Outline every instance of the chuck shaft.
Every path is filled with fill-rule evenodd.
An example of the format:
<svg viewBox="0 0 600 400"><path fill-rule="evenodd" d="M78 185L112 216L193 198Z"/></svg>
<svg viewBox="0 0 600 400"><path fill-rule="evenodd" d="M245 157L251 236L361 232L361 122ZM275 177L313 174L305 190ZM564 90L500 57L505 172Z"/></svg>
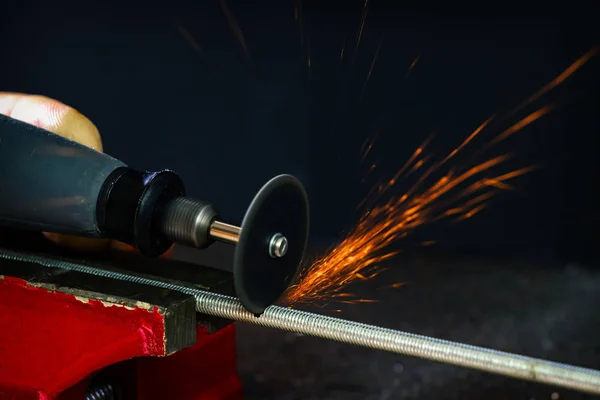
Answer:
<svg viewBox="0 0 600 400"><path fill-rule="evenodd" d="M167 236L173 242L198 248L205 248L215 241L210 235L211 225L216 218L218 218L218 213L210 203L191 199L184 197L179 197L172 200L165 206L160 222L160 228L163 234Z"/></svg>

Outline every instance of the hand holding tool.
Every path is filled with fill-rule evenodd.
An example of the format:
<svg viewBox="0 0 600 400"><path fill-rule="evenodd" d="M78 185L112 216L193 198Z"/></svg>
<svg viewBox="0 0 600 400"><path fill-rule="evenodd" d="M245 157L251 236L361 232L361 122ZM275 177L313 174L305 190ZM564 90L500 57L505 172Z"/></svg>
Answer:
<svg viewBox="0 0 600 400"><path fill-rule="evenodd" d="M236 244L233 272L237 295L249 312L260 314L280 297L294 278L305 251L308 236L309 208L306 192L301 183L292 175L280 175L270 180L258 192L247 211L240 227L223 222L212 204L186 197L185 185L174 171L142 172L136 171L117 159L45 130L0 114L0 181L3 185L0 200L0 225L19 229L50 232L97 238L110 238L133 245L144 255L157 256L169 249L173 243L204 249L216 240Z"/></svg>

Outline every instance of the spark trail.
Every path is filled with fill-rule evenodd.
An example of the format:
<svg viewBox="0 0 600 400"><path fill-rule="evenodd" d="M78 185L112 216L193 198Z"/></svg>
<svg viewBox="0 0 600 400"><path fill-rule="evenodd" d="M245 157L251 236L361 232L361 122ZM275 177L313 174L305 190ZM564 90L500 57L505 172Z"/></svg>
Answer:
<svg viewBox="0 0 600 400"><path fill-rule="evenodd" d="M597 54L600 49L600 46L595 46L587 52L573 63L564 71L554 79L531 96L518 107L510 114L513 114L519 111L556 87L565 81Z"/></svg>
<svg viewBox="0 0 600 400"><path fill-rule="evenodd" d="M368 11L368 4L369 0L365 0L361 16L361 21L359 27L359 29L357 35L356 44L354 52L352 61L352 65L354 65L356 58L357 53L361 42L365 24Z"/></svg>
<svg viewBox="0 0 600 400"><path fill-rule="evenodd" d="M420 59L421 55L418 55L413 61L407 71L404 78L407 79L411 72L414 68Z"/></svg>
<svg viewBox="0 0 600 400"><path fill-rule="evenodd" d="M383 40L383 35L379 42L369 70L365 81L363 85L357 105L357 108L361 102L363 97L368 83L370 79L376 62L378 57Z"/></svg>
<svg viewBox="0 0 600 400"><path fill-rule="evenodd" d="M425 141L391 179L374 186L360 206L365 209L355 226L347 232L341 241L322 256L314 260L309 260L295 283L287 292L285 300L287 304L310 303L321 303L331 301L352 303L373 301L359 298L347 291L347 284L372 279L384 270L384 263L399 253L390 246L419 227L445 219L460 221L473 217L487 207L491 199L499 193L514 188L508 182L537 168L532 166L510 171L496 172L510 158L511 154L501 154L465 167L447 166L452 159L486 129L496 116L492 116L478 127L458 146L437 162L432 162L432 157L424 153L431 139ZM493 138L484 148L486 149L515 134L552 111L556 106L549 105L532 112ZM416 171L423 171L409 190L400 196L394 196L382 202L381 198L389 189ZM554 80L528 99L527 104L558 85L580 68L582 59L586 62L590 57L579 59ZM361 150L364 154L362 160L371 149L374 140L367 140ZM400 287L403 283L395 283L390 287ZM432 245L431 240L421 245ZM433 178L437 172L441 177Z"/></svg>
<svg viewBox="0 0 600 400"><path fill-rule="evenodd" d="M193 36L190 32L179 19L175 18L173 21L177 31L200 57L212 73L216 72L216 68L210 63L205 54L202 47L199 43Z"/></svg>
<svg viewBox="0 0 600 400"><path fill-rule="evenodd" d="M250 67L253 67L253 65L249 50L247 46L245 38L238 22L228 5L227 0L220 0L220 4L236 40L240 46L247 62Z"/></svg>

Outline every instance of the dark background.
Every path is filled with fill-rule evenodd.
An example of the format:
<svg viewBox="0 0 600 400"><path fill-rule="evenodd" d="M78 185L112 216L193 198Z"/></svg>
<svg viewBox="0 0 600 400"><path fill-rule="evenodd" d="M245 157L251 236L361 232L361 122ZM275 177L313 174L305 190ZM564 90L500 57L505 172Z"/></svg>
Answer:
<svg viewBox="0 0 600 400"><path fill-rule="evenodd" d="M210 199L231 221L239 221L256 190L275 173L293 173L305 183L312 203L312 239L333 240L356 219L355 207L378 178L390 177L432 132L438 133L429 149L438 155L449 151L493 113L510 111L600 41L593 7L555 10L531 4L531 11L520 8L447 10L433 7L399 7L395 1L372 0L357 53L353 55L363 1L304 2L301 12L302 32L294 18L294 1L228 2L244 36L249 58L238 42L218 1L172 2L139 8L131 4L114 7L92 3L76 6L52 2L26 6L18 2L6 3L0 16L1 90L42 94L60 100L80 110L97 124L104 138L106 151L139 168L171 168L181 173L192 195ZM512 152L516 157L499 172L535 164L544 169L514 181L519 190L499 196L488 210L465 224L423 229L422 237L437 240L440 248L574 259L593 256L598 222L597 158L600 63L595 58L565 83L509 120L492 127L464 153L471 154L500 131L538 107L558 101L567 104L493 150L490 155ZM369 161L379 165L366 184L359 183L367 171L359 166L361 144L376 131L379 135ZM357 103L379 42L382 46L361 102ZM183 26L202 50L197 52L179 31ZM407 79L403 79L411 63L419 54L421 58ZM344 62L339 62L343 41L347 44ZM311 71L307 67L307 54L311 56ZM398 185L398 193L409 187ZM458 166L468 160L457 158Z"/></svg>
<svg viewBox="0 0 600 400"><path fill-rule="evenodd" d="M600 41L595 3L555 9L547 3L529 4L490 3L479 9L418 5L395 1L371 0L358 53L353 54L363 1L303 1L301 14L302 30L294 18L294 1L229 1L229 7L243 33L248 52L243 51L218 1L111 6L88 3L68 6L54 2L5 2L0 17L0 90L41 94L61 100L85 113L100 128L107 152L137 168L171 168L182 174L191 195L213 201L228 220L239 222L256 190L275 173L292 173L307 186L312 208L312 250L334 242L357 218L355 207L378 178L390 177L432 132L438 133L430 148L435 154L447 153L493 113L510 111L551 80ZM368 282L355 291L381 300L381 304L345 307L346 318L592 367L599 367L597 302L600 298L596 264L599 215L598 163L600 59L594 58L563 84L507 121L495 125L466 151L471 154L512 123L543 105L559 101L564 106L496 147L490 155L511 152L515 157L500 172L538 163L544 168L513 181L519 190L501 194L486 211L461 224L428 226L398 245L411 250L420 240L435 239L438 244L425 252L414 250L396 261L404 267L381 279L408 280L413 284L394 293L378 291L387 281ZM549 398L551 389L431 363L240 325L240 368L249 398L524 398ZM360 148L366 138L378 133L369 161L379 166L364 185L365 168L360 166ZM202 261L217 266L228 265L228 249L217 247ZM378 57L362 99L361 92L379 44ZM181 32L182 26L195 39L196 49ZM406 71L418 55L420 60L405 80ZM179 257L198 260L197 254L183 251ZM568 392L562 398L584 398ZM344 60L339 55L345 40Z"/></svg>

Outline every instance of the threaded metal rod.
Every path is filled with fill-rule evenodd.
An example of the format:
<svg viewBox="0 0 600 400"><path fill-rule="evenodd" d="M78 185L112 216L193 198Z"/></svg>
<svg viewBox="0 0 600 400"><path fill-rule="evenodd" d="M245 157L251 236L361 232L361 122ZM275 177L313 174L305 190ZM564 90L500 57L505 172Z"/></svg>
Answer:
<svg viewBox="0 0 600 400"><path fill-rule="evenodd" d="M97 387L90 388L87 392L85 396L85 400L113 400L115 399L113 386L109 384L105 384Z"/></svg>
<svg viewBox="0 0 600 400"><path fill-rule="evenodd" d="M0 258L36 263L49 267L67 269L109 278L139 283L187 293L195 297L197 311L205 314L308 335L356 345L475 369L526 380L573 389L600 395L600 371L583 368L447 341L316 314L272 305L258 318L251 313L245 310L238 299L193 288L189 286L164 282L155 278L100 269L63 261L9 252L0 253Z"/></svg>

